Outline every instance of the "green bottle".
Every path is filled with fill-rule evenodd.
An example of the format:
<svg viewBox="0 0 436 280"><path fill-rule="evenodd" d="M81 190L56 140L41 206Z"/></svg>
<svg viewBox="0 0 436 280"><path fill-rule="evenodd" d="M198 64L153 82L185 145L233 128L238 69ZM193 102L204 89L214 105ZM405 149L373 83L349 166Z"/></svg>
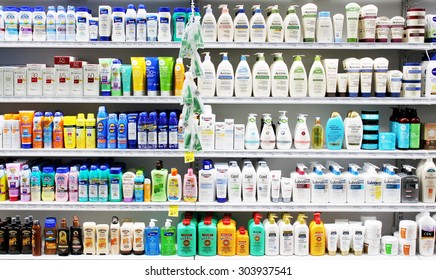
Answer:
<svg viewBox="0 0 436 280"><path fill-rule="evenodd" d="M251 226L254 222L254 218L258 215L260 215L260 213L258 212L253 212L252 217L249 221L248 224L248 228L247 226L248 230L249 230Z"/></svg>
<svg viewBox="0 0 436 280"><path fill-rule="evenodd" d="M255 256L263 256L265 253L265 232L264 227L261 221L262 216L261 215L257 215L254 217L254 221L251 225L249 229L250 245L250 255Z"/></svg>
<svg viewBox="0 0 436 280"><path fill-rule="evenodd" d="M198 224L198 255L203 256L215 256L217 253L217 229L216 224L214 224L212 220L212 216L206 216L203 221Z"/></svg>
<svg viewBox="0 0 436 280"><path fill-rule="evenodd" d="M196 237L196 229L195 225L193 225L189 219L185 219L178 225L177 232L177 255L183 257L191 257L196 255L196 244L197 246Z"/></svg>
<svg viewBox="0 0 436 280"><path fill-rule="evenodd" d="M163 202L167 201L166 187L168 174L168 170L164 168L163 167L163 161L159 160L155 162L156 166L151 172L152 188L152 192L151 201L154 202Z"/></svg>
<svg viewBox="0 0 436 280"><path fill-rule="evenodd" d="M161 255L168 256L177 254L176 253L176 229L171 224L172 220L170 219L166 219L166 221L165 226L161 228L160 235L161 233Z"/></svg>

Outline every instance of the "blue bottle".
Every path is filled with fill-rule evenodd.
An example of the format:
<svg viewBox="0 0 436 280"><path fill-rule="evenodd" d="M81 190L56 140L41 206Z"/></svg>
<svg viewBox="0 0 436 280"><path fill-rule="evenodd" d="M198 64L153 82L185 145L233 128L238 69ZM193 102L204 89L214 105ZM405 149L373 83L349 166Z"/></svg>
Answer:
<svg viewBox="0 0 436 280"><path fill-rule="evenodd" d="M157 139L158 141L157 132L157 113L155 112L150 112L148 122L148 135L147 133L148 139L148 143L147 145L148 149L157 149Z"/></svg>
<svg viewBox="0 0 436 280"><path fill-rule="evenodd" d="M108 119L108 123L107 142L107 148L110 149L116 149L117 147L117 129L118 119L117 114L114 114L110 113Z"/></svg>
<svg viewBox="0 0 436 280"><path fill-rule="evenodd" d="M173 41L181 41L183 38L185 28L187 19L186 10L186 8L180 7L176 7L175 9L174 7L173 19L172 17L173 23Z"/></svg>
<svg viewBox="0 0 436 280"><path fill-rule="evenodd" d="M332 150L338 150L342 149L342 147L344 136L344 126L342 118L339 113L335 112L333 112L327 122L326 127L326 143L327 149Z"/></svg>
<svg viewBox="0 0 436 280"><path fill-rule="evenodd" d="M89 176L89 173L86 165L82 165L80 168L79 175L79 182L78 180L79 188L79 202L87 202L89 198L88 197Z"/></svg>
<svg viewBox="0 0 436 280"><path fill-rule="evenodd" d="M142 112L139 114L138 123L138 129L137 133L138 143L138 149L146 149L147 147L147 125L148 113L146 112Z"/></svg>
<svg viewBox="0 0 436 280"><path fill-rule="evenodd" d="M178 120L176 112L171 112L170 114L168 126L168 137L169 149L178 149Z"/></svg>
<svg viewBox="0 0 436 280"><path fill-rule="evenodd" d="M145 251L145 255L159 255L160 253L159 245L160 233L160 229L154 223L158 221L154 219L151 219L148 227L145 228L145 242L146 246Z"/></svg>
<svg viewBox="0 0 436 280"><path fill-rule="evenodd" d="M43 147L46 148L52 148L53 146L53 113L51 112L45 112L44 116L43 127Z"/></svg>
<svg viewBox="0 0 436 280"><path fill-rule="evenodd" d="M101 202L107 202L109 198L109 171L107 167L108 166L102 165L100 168L99 176L98 195L98 201Z"/></svg>
<svg viewBox="0 0 436 280"><path fill-rule="evenodd" d="M102 149L108 148L107 147L107 135L108 115L105 106L100 106L99 109L97 116L97 148Z"/></svg>
<svg viewBox="0 0 436 280"><path fill-rule="evenodd" d="M128 148L131 149L136 149L137 147L138 140L137 137L137 130L138 114L136 113L132 113L128 114L128 133L127 131L128 137Z"/></svg>
<svg viewBox="0 0 436 280"><path fill-rule="evenodd" d="M144 181L145 179L142 170L138 170L137 169L136 174L134 181L134 201L137 202L144 202Z"/></svg>
<svg viewBox="0 0 436 280"><path fill-rule="evenodd" d="M161 112L159 115L158 126L158 149L168 149L168 122L167 115L165 112Z"/></svg>
<svg viewBox="0 0 436 280"><path fill-rule="evenodd" d="M100 180L99 177L100 177L98 168L94 165L91 165L90 171L89 174L89 186L88 184L89 192L89 201L92 202L98 202L98 189Z"/></svg>
<svg viewBox="0 0 436 280"><path fill-rule="evenodd" d="M119 116L117 130L117 135L118 149L127 149L127 115L123 113L122 112Z"/></svg>

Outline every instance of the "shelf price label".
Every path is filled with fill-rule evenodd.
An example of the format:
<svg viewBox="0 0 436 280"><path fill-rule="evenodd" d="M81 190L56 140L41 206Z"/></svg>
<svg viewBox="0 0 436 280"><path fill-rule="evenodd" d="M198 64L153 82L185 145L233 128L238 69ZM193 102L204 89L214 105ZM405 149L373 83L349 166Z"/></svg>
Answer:
<svg viewBox="0 0 436 280"><path fill-rule="evenodd" d="M195 161L195 157L194 152L192 152L186 151L185 154L184 159L185 157L185 163L190 163Z"/></svg>
<svg viewBox="0 0 436 280"><path fill-rule="evenodd" d="M179 215L179 209L178 205L171 205L169 206L168 215L170 217L178 217Z"/></svg>

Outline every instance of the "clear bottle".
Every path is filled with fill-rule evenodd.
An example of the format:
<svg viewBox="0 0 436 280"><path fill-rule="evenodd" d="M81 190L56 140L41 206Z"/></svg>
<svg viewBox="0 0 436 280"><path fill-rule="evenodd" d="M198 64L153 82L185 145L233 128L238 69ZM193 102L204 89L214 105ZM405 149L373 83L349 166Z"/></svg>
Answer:
<svg viewBox="0 0 436 280"><path fill-rule="evenodd" d="M322 149L324 146L324 129L321 123L320 117L316 117L314 126L312 128L312 145L313 149Z"/></svg>

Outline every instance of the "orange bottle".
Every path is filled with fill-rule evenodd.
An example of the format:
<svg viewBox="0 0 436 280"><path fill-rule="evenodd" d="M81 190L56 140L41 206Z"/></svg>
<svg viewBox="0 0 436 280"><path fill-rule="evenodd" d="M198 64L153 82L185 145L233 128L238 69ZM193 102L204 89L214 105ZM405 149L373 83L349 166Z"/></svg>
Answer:
<svg viewBox="0 0 436 280"><path fill-rule="evenodd" d="M63 118L63 114L60 112L56 112L53 121L53 148L63 148L64 146L64 140L63 135L64 131Z"/></svg>

